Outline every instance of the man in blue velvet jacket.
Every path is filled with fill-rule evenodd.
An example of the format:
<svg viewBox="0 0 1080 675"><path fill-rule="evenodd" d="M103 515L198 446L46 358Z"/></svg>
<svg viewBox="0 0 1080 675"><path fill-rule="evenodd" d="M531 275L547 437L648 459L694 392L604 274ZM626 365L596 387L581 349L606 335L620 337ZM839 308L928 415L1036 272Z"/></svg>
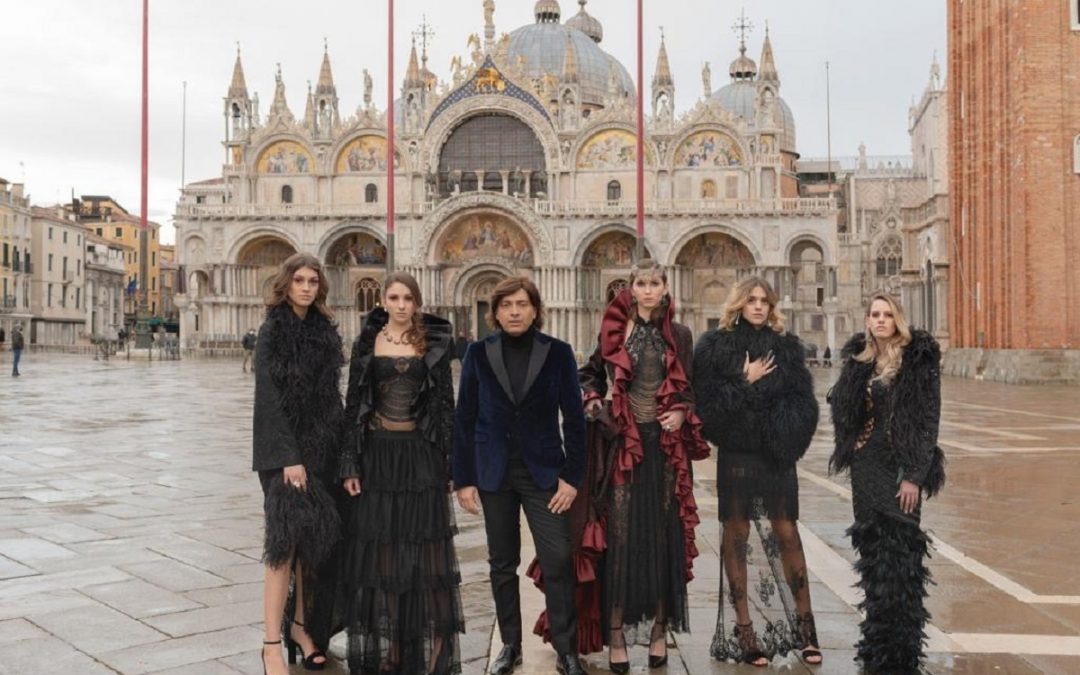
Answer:
<svg viewBox="0 0 1080 675"><path fill-rule="evenodd" d="M541 332L543 308L539 292L530 280L517 276L500 282L492 294L490 322L499 329L494 335L470 345L463 362L454 426L453 481L461 507L477 515L483 507L489 552L490 578L504 647L490 668L491 675L508 675L521 661L521 617L517 570L520 560L520 511L525 511L543 573L551 640L558 654L556 669L565 675L584 675L576 649L575 576L571 566L568 513L585 471L585 420L575 358L571 346Z"/></svg>

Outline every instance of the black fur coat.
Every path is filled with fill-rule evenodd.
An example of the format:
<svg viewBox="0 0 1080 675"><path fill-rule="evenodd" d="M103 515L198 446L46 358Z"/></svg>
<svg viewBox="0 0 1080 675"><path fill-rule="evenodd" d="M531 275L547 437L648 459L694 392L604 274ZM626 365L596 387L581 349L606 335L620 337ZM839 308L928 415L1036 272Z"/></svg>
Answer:
<svg viewBox="0 0 1080 675"><path fill-rule="evenodd" d="M265 502L266 520L265 561L273 566L285 562L294 553L310 567L326 559L338 538L341 521L332 497L336 488L332 469L340 436L343 409L339 382L342 359L341 339L333 323L312 308L304 319L300 319L287 303L268 310L257 341L255 361L255 390L253 440L253 470L272 471L302 463L308 473L308 489L304 492L285 485L279 475L270 478Z"/></svg>
<svg viewBox="0 0 1080 675"><path fill-rule="evenodd" d="M703 436L718 447L718 453L748 453L761 455L779 468L790 468L805 454L817 425L818 407L813 391L813 382L806 365L802 342L792 333L779 334L769 328L756 329L746 321L741 321L731 330L716 330L706 333L699 341L695 350L693 370L697 413L704 423ZM743 375L743 367L747 354L753 362L772 351L777 368L751 386Z"/></svg>
<svg viewBox="0 0 1080 675"><path fill-rule="evenodd" d="M427 371L427 376L420 389L415 407L418 429L426 440L441 450L448 459L452 447L454 402L451 362L454 356L452 327L449 322L435 315L423 314L427 350L423 358ZM384 309L378 307L368 315L352 349L348 387L346 396L345 425L338 465L339 478L360 477L360 456L363 451L364 431L374 410L374 394L373 359L376 338L390 318ZM449 463L447 458L447 473L449 478Z"/></svg>
<svg viewBox="0 0 1080 675"><path fill-rule="evenodd" d="M930 497L936 494L945 483L944 456L937 442L940 414L940 348L935 339L925 331L913 330L911 343L904 348L901 364L890 388L891 405L887 431L892 451L905 479L921 486ZM835 449L830 462L830 469L835 472L848 470L854 457L856 441L865 424L867 414L865 400L868 383L873 376L874 363L859 363L853 358L865 348L865 334L860 333L853 336L842 350L843 367L840 377L829 393L828 399L835 432Z"/></svg>

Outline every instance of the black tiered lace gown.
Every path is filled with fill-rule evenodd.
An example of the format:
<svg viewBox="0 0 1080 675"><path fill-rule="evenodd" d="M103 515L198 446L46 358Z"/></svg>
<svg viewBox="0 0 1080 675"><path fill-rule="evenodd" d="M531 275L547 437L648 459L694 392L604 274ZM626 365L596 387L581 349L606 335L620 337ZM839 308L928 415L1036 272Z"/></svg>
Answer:
<svg viewBox="0 0 1080 675"><path fill-rule="evenodd" d="M423 438L416 428L415 402L427 374L424 361L417 357L375 357L373 366L375 411L366 430L361 456L362 493L354 501L348 524L347 545L343 575L349 592L349 664L352 673L384 672L412 675L430 673L461 673L458 634L465 631L459 591L460 579L453 541L456 528L448 490L445 452Z"/></svg>

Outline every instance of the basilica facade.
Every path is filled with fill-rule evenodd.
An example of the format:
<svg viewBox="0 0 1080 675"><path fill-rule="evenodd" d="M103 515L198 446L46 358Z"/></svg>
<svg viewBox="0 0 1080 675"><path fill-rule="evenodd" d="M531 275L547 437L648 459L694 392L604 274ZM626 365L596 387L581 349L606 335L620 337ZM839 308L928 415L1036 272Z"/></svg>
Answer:
<svg viewBox="0 0 1080 675"><path fill-rule="evenodd" d="M395 177L396 266L419 279L427 309L451 319L458 330L481 338L490 290L506 275L528 275L540 285L547 307L546 330L585 351L594 345L604 305L626 282L635 257L636 183L635 86L625 67L603 49L603 25L580 0L578 13L566 19L557 0L537 1L534 22L496 37L493 0L482 2L483 32L467 37L469 55L455 59L447 82L428 71L426 54L414 45L395 108L396 144L388 149L386 115L373 105L369 73L349 79L363 83L365 101L352 116L341 112L328 53L301 118L290 112L280 69L270 109L262 116L257 96L249 96L239 53L224 105L226 163L220 177L185 185L174 220L182 284L176 297L184 338L192 346L229 346L262 320L267 282L277 265L295 251L309 251L325 263L331 287L330 305L347 340L357 334L364 314L378 304L386 266L386 162L393 162ZM782 298L789 325L809 343L836 348L848 331L860 329L862 293L839 281L855 276L865 263L841 232L842 211L833 192L810 197L800 184L795 119L784 99L770 36L766 33L756 62L742 39L719 88L707 63L688 110L675 114L676 89L662 41L646 100L645 175L645 250L666 265L681 320L697 334L717 324L728 289L742 276L758 273L771 281Z"/></svg>

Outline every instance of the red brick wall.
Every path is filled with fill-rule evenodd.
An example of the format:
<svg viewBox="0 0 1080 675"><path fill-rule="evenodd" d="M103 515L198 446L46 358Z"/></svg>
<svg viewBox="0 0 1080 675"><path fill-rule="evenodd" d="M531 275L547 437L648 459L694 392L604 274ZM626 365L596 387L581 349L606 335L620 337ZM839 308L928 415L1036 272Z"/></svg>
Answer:
<svg viewBox="0 0 1080 675"><path fill-rule="evenodd" d="M948 69L951 223L950 333L952 346L1002 349L1080 348L1080 176L1073 173L1073 138L1080 133L1080 32L1071 31L1068 0L948 0L949 65Z"/></svg>

